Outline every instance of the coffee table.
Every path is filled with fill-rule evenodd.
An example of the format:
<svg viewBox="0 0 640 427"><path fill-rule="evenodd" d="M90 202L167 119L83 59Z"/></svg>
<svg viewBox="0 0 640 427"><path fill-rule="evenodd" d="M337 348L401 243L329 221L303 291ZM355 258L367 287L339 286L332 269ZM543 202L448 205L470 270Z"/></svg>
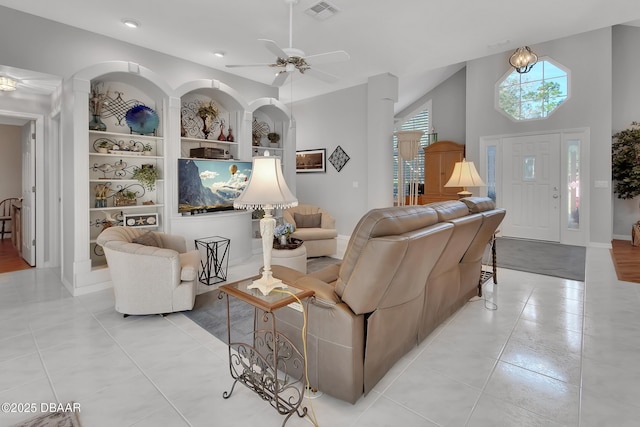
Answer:
<svg viewBox="0 0 640 427"><path fill-rule="evenodd" d="M314 291L296 288L288 284L286 289L277 289L265 296L259 289L247 289L253 280L261 276L219 286L219 298L226 298L227 312L227 336L230 372L234 381L230 390L223 393L223 398L227 399L231 396L237 383L241 383L267 401L281 414L286 416L282 425L295 413L300 417L307 416L307 408L301 406L305 391L306 381L306 368L305 351L296 347L292 341L277 330L277 320L274 312L291 304L303 310L306 325L307 307L314 295ZM231 341L231 321L229 296L234 297L254 307L254 316L253 341L249 343Z"/></svg>

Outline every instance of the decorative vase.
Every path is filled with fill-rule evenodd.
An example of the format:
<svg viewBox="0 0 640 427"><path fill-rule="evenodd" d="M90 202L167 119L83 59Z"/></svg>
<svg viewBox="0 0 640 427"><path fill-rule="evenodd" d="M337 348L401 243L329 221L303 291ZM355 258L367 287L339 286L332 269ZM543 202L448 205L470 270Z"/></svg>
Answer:
<svg viewBox="0 0 640 427"><path fill-rule="evenodd" d="M181 137L187 137L187 132L184 126L183 118L183 114L181 112Z"/></svg>
<svg viewBox="0 0 640 427"><path fill-rule="evenodd" d="M228 134L226 140L226 141L230 142L234 142L234 136L232 134L232 129L230 126L228 130Z"/></svg>
<svg viewBox="0 0 640 427"><path fill-rule="evenodd" d="M204 135L204 139L208 139L208 136L211 131L211 126L212 120L207 116L200 116L203 121L203 126L202 131Z"/></svg>
<svg viewBox="0 0 640 427"><path fill-rule="evenodd" d="M221 141L226 141L227 139L224 135L223 131L224 127L224 126L222 123L220 126L220 133L218 137L218 140Z"/></svg>
<svg viewBox="0 0 640 427"><path fill-rule="evenodd" d="M283 245L283 246L288 244L288 237L287 235L283 235L279 237L280 241L280 244Z"/></svg>
<svg viewBox="0 0 640 427"><path fill-rule="evenodd" d="M107 127L106 124L103 123L99 114L93 114L93 118L92 119L89 123L89 130L100 131L106 131Z"/></svg>

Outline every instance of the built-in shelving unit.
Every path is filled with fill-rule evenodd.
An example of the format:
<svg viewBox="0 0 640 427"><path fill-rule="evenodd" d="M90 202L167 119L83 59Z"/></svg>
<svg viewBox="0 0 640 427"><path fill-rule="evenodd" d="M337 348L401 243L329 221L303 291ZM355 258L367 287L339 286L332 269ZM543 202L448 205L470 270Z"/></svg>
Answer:
<svg viewBox="0 0 640 427"><path fill-rule="evenodd" d="M138 87L135 80L125 75L123 79L107 76L92 81L89 105L94 129L96 120L100 120L103 130L88 130L89 184L88 206L89 218L89 248L92 268L101 268L107 265L102 248L96 244L96 238L104 228L116 225L125 225L125 218L139 217L152 218L151 223L130 220L128 225L155 230L164 230L165 184L165 139L163 135L164 114L163 95L149 90L145 84ZM156 128L143 134L131 128L127 118L127 112L139 105L146 106L157 115L158 124ZM138 181L133 175L139 168L155 168L158 178L151 185ZM94 115L95 107L92 103L96 95L103 98L98 118Z"/></svg>

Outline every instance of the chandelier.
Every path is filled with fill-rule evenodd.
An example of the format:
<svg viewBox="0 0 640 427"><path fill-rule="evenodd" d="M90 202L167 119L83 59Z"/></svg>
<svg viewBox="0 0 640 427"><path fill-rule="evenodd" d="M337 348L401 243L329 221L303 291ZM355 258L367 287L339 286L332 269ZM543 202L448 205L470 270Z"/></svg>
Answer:
<svg viewBox="0 0 640 427"><path fill-rule="evenodd" d="M511 56L509 60L510 65L519 73L522 74L529 72L532 68L537 62L538 58L536 54L528 46L524 46L517 49Z"/></svg>

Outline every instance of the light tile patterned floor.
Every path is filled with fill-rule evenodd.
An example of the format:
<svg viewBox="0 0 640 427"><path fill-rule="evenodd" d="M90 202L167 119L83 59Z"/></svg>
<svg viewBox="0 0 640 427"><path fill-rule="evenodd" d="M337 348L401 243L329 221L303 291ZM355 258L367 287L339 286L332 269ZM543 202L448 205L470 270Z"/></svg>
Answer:
<svg viewBox="0 0 640 427"><path fill-rule="evenodd" d="M562 426L636 426L640 417L640 285L616 280L608 249L588 248L586 283L500 269L498 287L485 287L486 300L474 300L466 305L391 369L370 394L352 405L325 396L311 401L320 426ZM113 296L109 290L74 298L61 286L57 270L29 270L0 274L0 402L80 402L82 426L280 426L283 419L269 406L240 385L228 401L221 394L231 386L224 345L181 314L123 318L113 310ZM0 426L6 426L25 418L26 414L0 413ZM294 418L287 424L292 427L310 425L306 420ZM498 310L489 310L493 301Z"/></svg>

